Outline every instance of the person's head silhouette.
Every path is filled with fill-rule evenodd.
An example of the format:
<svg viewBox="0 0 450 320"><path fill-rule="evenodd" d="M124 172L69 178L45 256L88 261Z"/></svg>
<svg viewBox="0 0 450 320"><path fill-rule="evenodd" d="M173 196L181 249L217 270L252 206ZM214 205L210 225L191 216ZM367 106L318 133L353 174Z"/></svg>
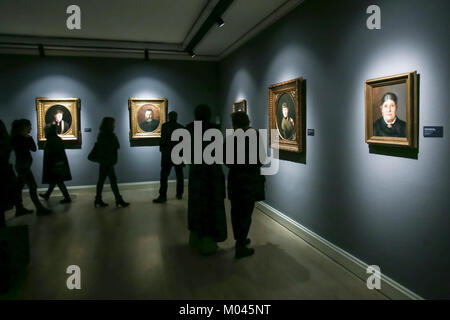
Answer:
<svg viewBox="0 0 450 320"><path fill-rule="evenodd" d="M205 104L201 104L196 107L194 112L195 118L195 120L200 121L204 121L206 122L210 121L211 115L211 110L209 106Z"/></svg>

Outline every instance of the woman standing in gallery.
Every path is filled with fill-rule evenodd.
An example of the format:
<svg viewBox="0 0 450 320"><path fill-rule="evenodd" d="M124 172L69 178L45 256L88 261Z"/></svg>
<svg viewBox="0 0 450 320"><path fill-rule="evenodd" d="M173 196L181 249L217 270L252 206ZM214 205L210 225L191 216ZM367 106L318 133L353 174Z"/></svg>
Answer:
<svg viewBox="0 0 450 320"><path fill-rule="evenodd" d="M43 215L50 214L52 211L44 207L39 201L37 193L37 185L31 169L33 158L32 160L31 152L35 152L37 150L36 145L33 139L30 135L31 129L31 122L26 119L22 119L18 120L15 120L12 125L11 138L11 143L16 156L15 168L17 173L19 194L19 198L17 207L22 208L22 193L23 187L27 184L29 188L30 197L37 210L37 215Z"/></svg>
<svg viewBox="0 0 450 320"><path fill-rule="evenodd" d="M205 164L202 159L202 163L190 164L189 172L188 197L188 227L190 234L189 245L199 250L200 254L205 255L214 254L217 250L217 242L225 241L227 237L227 231L224 201L225 195L225 178L220 164ZM201 124L202 135L206 130L214 128L218 130L218 126L210 122L211 111L208 105L198 105L195 110L195 116L196 124L192 123L185 128L190 132L192 139L194 136L195 126ZM209 143L203 141L203 150ZM191 152L192 156L194 160L194 152Z"/></svg>
<svg viewBox="0 0 450 320"><path fill-rule="evenodd" d="M45 127L46 138L46 142L44 150L43 173L42 184L49 184L48 190L43 194L39 194L43 199L48 200L52 192L57 184L64 197L59 203L70 203L71 199L64 182L72 179L69 165L62 139L57 134L57 126L53 124Z"/></svg>
<svg viewBox="0 0 450 320"><path fill-rule="evenodd" d="M110 184L116 200L116 207L120 206L125 207L129 206L129 203L125 202L119 192L114 166L117 162L118 158L118 150L120 146L118 139L114 132L115 124L114 118L110 117L105 117L102 121L96 143L92 151L89 156L89 160L94 161L99 163L99 176L96 189L95 207L99 206L104 207L108 205L108 204L102 201L102 192L104 183L107 177L109 178Z"/></svg>

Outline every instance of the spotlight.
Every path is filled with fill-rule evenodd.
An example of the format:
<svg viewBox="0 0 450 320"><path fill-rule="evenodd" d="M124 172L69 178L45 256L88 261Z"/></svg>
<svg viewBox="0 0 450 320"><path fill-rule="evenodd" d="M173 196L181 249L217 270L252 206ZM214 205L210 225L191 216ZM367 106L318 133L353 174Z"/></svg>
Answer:
<svg viewBox="0 0 450 320"><path fill-rule="evenodd" d="M189 51L189 55L191 55L191 58L195 58L196 56L196 55L193 51Z"/></svg>
<svg viewBox="0 0 450 320"><path fill-rule="evenodd" d="M218 17L216 20L217 23L219 27L223 27L225 23L224 22L221 17Z"/></svg>

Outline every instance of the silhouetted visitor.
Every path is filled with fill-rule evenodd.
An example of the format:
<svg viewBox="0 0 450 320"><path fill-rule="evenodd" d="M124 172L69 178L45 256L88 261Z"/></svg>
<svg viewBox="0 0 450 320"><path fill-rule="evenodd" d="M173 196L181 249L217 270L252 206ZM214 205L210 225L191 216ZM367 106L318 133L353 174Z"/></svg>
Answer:
<svg viewBox="0 0 450 320"><path fill-rule="evenodd" d="M42 184L49 184L48 190L43 194L38 194L47 201L57 184L64 197L64 199L60 200L60 203L70 203L71 199L64 182L72 179L69 165L62 139L58 136L57 131L58 127L54 124L45 127L46 141L44 150L43 171Z"/></svg>
<svg viewBox="0 0 450 320"><path fill-rule="evenodd" d="M99 206L104 207L108 205L108 204L102 201L102 190L107 176L110 182L111 188L114 194L116 203L116 208L120 206L125 207L129 206L129 203L125 202L119 192L114 166L117 162L118 158L118 150L120 146L117 136L114 134L115 122L114 118L110 117L105 117L102 121L96 143L92 151L89 156L89 159L99 163L99 176L96 189L95 207Z"/></svg>
<svg viewBox="0 0 450 320"><path fill-rule="evenodd" d="M35 152L37 150L36 145L33 139L29 134L31 131L31 123L28 119L13 120L11 135L11 141L14 152L15 150L16 160L15 167L17 175L20 193L19 196L19 206L22 207L22 190L26 183L28 186L31 199L36 208L37 215L43 215L50 214L52 211L44 207L38 199L36 182L31 170L32 160L31 152ZM23 214L28 212L20 209L16 214L17 215Z"/></svg>
<svg viewBox="0 0 450 320"><path fill-rule="evenodd" d="M168 114L168 122L162 124L160 145L161 157L160 187L159 192L159 197L153 200L153 202L158 203L166 202L167 198L168 179L172 166L175 168L177 182L176 191L176 199L182 199L184 188L184 179L183 170L184 164L175 165L171 159L171 154L173 147L179 142L175 141L171 141L172 134L176 129L185 128L177 122L177 113L173 111Z"/></svg>
<svg viewBox="0 0 450 320"><path fill-rule="evenodd" d="M11 195L11 182L15 179L15 175L12 169L12 166L9 162L10 155L12 150L10 143L10 138L5 126L2 120L0 120L0 176L2 177L2 181L0 185L0 228L4 227L6 226L5 217L5 211L12 209L15 204Z"/></svg>
<svg viewBox="0 0 450 320"><path fill-rule="evenodd" d="M0 173L3 178L5 173L10 168L9 159L11 151L9 140L9 136L8 136L6 128L2 120L0 120ZM0 186L0 228L4 227L6 226L5 219L5 211L11 209L13 204L8 202L8 198L6 194L7 188L7 182L9 181L4 181Z"/></svg>
<svg viewBox="0 0 450 320"><path fill-rule="evenodd" d="M227 231L225 209L224 205L225 191L225 178L220 164L207 164L202 162L201 164L191 164L189 170L188 201L188 227L190 231L190 236L189 243L191 247L198 249L201 254L206 255L215 253L217 249L217 242L225 241L227 237ZM202 122L202 133L211 128L217 128L219 127L210 122L211 113L210 108L206 105L198 105L195 110L195 120ZM193 141L194 135L194 123L190 123L187 128L191 135L191 141ZM211 142L203 142L203 150L207 145ZM191 152L192 158L194 158L194 152Z"/></svg>
<svg viewBox="0 0 450 320"><path fill-rule="evenodd" d="M252 164L250 160L250 142L247 137L245 143L245 163L239 165L237 161L238 152L243 152L244 150L238 150L238 146L235 139L234 150L234 160L233 164L226 164L229 168L227 190L228 188L228 197L231 203L231 218L234 237L236 241L235 248L235 258L242 258L253 254L255 249L246 247L251 241L247 238L251 223L251 218L256 201L264 200L264 184L265 178L260 173L261 164L258 157L259 147L252 150L256 154L253 154L256 163ZM257 139L256 146L259 146L259 136L257 131L249 126L249 118L247 114L242 112L235 112L231 115L233 130L242 129L245 133L253 129Z"/></svg>
<svg viewBox="0 0 450 320"><path fill-rule="evenodd" d="M11 140L4 123L0 120L0 177L2 177L2 182L0 185L0 226L6 226L5 221L5 211L9 210L16 206L16 216L20 216L25 214L29 214L33 212L33 210L29 210L23 207L21 200L19 187L17 178L13 168L9 161L11 152L12 151Z"/></svg>

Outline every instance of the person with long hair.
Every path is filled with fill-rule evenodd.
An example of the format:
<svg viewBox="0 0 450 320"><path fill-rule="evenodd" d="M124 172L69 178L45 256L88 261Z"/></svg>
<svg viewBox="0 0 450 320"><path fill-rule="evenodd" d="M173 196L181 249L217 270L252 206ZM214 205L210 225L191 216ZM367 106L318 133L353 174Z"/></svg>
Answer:
<svg viewBox="0 0 450 320"><path fill-rule="evenodd" d="M48 190L43 194L38 194L47 201L57 184L64 197L59 203L70 203L71 199L64 182L72 179L70 169L63 142L57 133L57 127L54 123L45 128L46 140L44 151L43 171L42 184L49 184Z"/></svg>
<svg viewBox="0 0 450 320"><path fill-rule="evenodd" d="M31 169L32 161L33 161L31 153L37 150L36 145L33 139L30 135L31 129L31 123L28 119L13 120L11 135L11 143L16 156L15 170L16 169L19 187L19 204L22 205L22 190L26 183L28 186L31 199L36 208L37 215L43 215L50 214L52 211L44 207L38 199L37 190L37 185Z"/></svg>
<svg viewBox="0 0 450 320"><path fill-rule="evenodd" d="M189 245L197 250L203 255L215 254L218 248L217 243L225 241L227 237L227 233L226 218L224 200L226 195L225 186L225 177L223 173L221 164L214 163L208 164L204 162L194 165L192 161L189 167L188 200L188 228L190 232ZM195 107L195 120L201 122L202 128L202 134L209 129L219 129L219 127L210 121L211 113L209 106L202 104ZM194 137L195 124L191 123L186 126L192 137ZM202 152L209 143L204 141L202 148ZM191 152L192 158L194 160L194 152Z"/></svg>
<svg viewBox="0 0 450 320"><path fill-rule="evenodd" d="M96 153L94 161L99 162L99 175L96 190L95 206L106 207L108 204L102 201L102 192L105 180L108 176L110 182L111 188L114 194L117 208L118 206L126 207L130 204L124 201L119 191L114 167L118 160L118 150L120 146L118 139L114 132L115 124L114 118L110 117L104 117L100 126L100 131L98 135L95 149Z"/></svg>

